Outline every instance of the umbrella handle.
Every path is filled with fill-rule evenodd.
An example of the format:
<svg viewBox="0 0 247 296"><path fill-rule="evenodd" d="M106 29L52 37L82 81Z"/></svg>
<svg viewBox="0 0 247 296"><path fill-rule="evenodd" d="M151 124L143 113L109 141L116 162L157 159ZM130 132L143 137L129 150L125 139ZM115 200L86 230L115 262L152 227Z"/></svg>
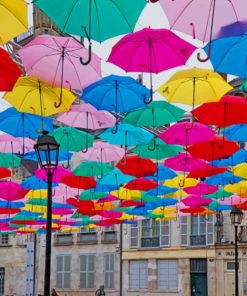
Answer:
<svg viewBox="0 0 247 296"><path fill-rule="evenodd" d="M116 124L111 130L112 134L116 134L118 131L118 122L116 122Z"/></svg>
<svg viewBox="0 0 247 296"><path fill-rule="evenodd" d="M81 56L80 58L80 63L85 66L89 64L90 64L90 63L92 59L92 48L91 39L89 35L85 26L82 26L82 28L84 31L87 39L89 43L88 52L88 58L85 62L84 60Z"/></svg>
<svg viewBox="0 0 247 296"><path fill-rule="evenodd" d="M179 185L180 188L183 188L185 184L185 178L182 179L184 180L180 180Z"/></svg>
<svg viewBox="0 0 247 296"><path fill-rule="evenodd" d="M151 86L150 93L150 97L148 100L144 95L143 102L146 104L150 104L153 100L153 89Z"/></svg>
<svg viewBox="0 0 247 296"><path fill-rule="evenodd" d="M81 150L82 153L86 153L87 152L89 147L88 146L88 136L86 136L86 148Z"/></svg>
<svg viewBox="0 0 247 296"><path fill-rule="evenodd" d="M148 144L148 149L149 151L153 151L157 148L156 147L155 137L152 139L154 139L153 143L153 147L150 147Z"/></svg>

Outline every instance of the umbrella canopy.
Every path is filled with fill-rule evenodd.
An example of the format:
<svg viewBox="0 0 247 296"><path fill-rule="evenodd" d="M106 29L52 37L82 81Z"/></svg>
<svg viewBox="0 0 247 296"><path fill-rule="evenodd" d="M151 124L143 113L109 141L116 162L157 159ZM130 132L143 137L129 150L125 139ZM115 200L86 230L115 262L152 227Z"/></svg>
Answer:
<svg viewBox="0 0 247 296"><path fill-rule="evenodd" d="M224 129L222 133L223 133L226 138L233 141L238 141L247 142L247 124L237 124L228 127ZM246 150L242 150L243 154L247 153L247 151ZM239 162L242 162L247 159L245 155L243 160ZM240 108L239 110L240 114L242 110Z"/></svg>
<svg viewBox="0 0 247 296"><path fill-rule="evenodd" d="M182 123L177 123L173 125L163 132L158 135L158 137L168 144L174 144L186 146L202 142L203 141L209 140L215 135L215 131L214 131L207 126L199 123L181 122Z"/></svg>
<svg viewBox="0 0 247 296"><path fill-rule="evenodd" d="M11 91L15 83L22 73L21 69L14 63L8 54L4 49L0 48L0 90L3 91Z"/></svg>
<svg viewBox="0 0 247 296"><path fill-rule="evenodd" d="M205 160L210 161L221 158L228 157L239 150L240 149L238 144L234 142L229 141L223 138L216 136L210 140L195 144L187 148L187 150L193 157L205 159Z"/></svg>
<svg viewBox="0 0 247 296"><path fill-rule="evenodd" d="M13 167L19 167L21 165L21 161L20 157L17 156L12 153L1 153L0 151L0 167L8 168Z"/></svg>
<svg viewBox="0 0 247 296"><path fill-rule="evenodd" d="M196 117L199 122L210 125L215 125L221 127L226 127L231 125L243 123L247 123L247 119L246 115L247 111L247 102L245 98L237 96L230 95L226 95L221 98L219 102L211 102L205 103L191 112Z"/></svg>
<svg viewBox="0 0 247 296"><path fill-rule="evenodd" d="M21 185L17 183L10 181L3 181L1 182L0 183L0 198L9 201L18 200L24 198L24 196L28 193L29 189L23 189Z"/></svg>
<svg viewBox="0 0 247 296"><path fill-rule="evenodd" d="M35 0L34 3L38 7L53 20L56 25L60 28L62 32L75 35L83 36L87 36L91 39L101 42L109 38L130 32L133 30L138 18L146 4L146 0L98 0L94 1L84 0L75 0L62 2L59 0L55 0L51 2L48 0ZM88 34L85 35L85 29Z"/></svg>
<svg viewBox="0 0 247 296"><path fill-rule="evenodd" d="M212 199L207 198L203 198L200 196L195 195L191 195L183 199L182 200L183 204L192 208L197 208L202 206L206 206L210 204L212 201Z"/></svg>
<svg viewBox="0 0 247 296"><path fill-rule="evenodd" d="M203 182L200 182L195 186L184 188L184 191L189 194L202 195L212 194L216 192L218 189L218 187L214 185L209 185ZM211 198L213 197L209 197L207 198Z"/></svg>
<svg viewBox="0 0 247 296"><path fill-rule="evenodd" d="M129 182L130 181L134 179L134 177L123 173L118 169L116 168L111 171L111 172L106 175L101 179L98 182L98 184L103 185L111 185L113 184L117 186L117 188L124 184Z"/></svg>
<svg viewBox="0 0 247 296"><path fill-rule="evenodd" d="M94 143L93 147L89 148L87 152L85 153L80 153L80 157L84 160L99 162L104 163L109 163L114 161L118 161L123 158L125 153L124 149L123 149L119 147L108 143L100 142L94 142Z"/></svg>
<svg viewBox="0 0 247 296"><path fill-rule="evenodd" d="M190 35L205 42L215 38L220 35L226 36L233 33L231 30L224 30L222 33L222 28L231 24L234 23L246 22L246 14L244 13L245 1L243 0L218 0L216 1L190 0L172 1L166 0L159 0L159 2L163 8L169 21L171 29L174 29ZM242 27L238 26L238 35L243 35ZM247 23L244 28L247 29ZM225 14L221 14L223 10Z"/></svg>
<svg viewBox="0 0 247 296"><path fill-rule="evenodd" d="M140 177L152 175L157 171L157 166L149 159L142 158L137 156L127 156L126 159L125 163L122 163L121 161L116 164L116 167L120 170L125 174L132 175L130 176Z"/></svg>
<svg viewBox="0 0 247 296"><path fill-rule="evenodd" d="M86 189L90 188L94 188L96 185L96 183L94 179L90 177L74 176L64 176L61 178L61 182L66 185L73 188Z"/></svg>
<svg viewBox="0 0 247 296"><path fill-rule="evenodd" d="M32 75L49 84L53 87L63 87L72 89L81 90L87 86L100 79L101 79L101 63L99 58L93 53L91 63L82 67L80 61L80 57L87 58L89 52L75 39L71 37L52 36L46 35L40 35L19 50L19 54L21 58L26 71L28 74Z"/></svg>
<svg viewBox="0 0 247 296"><path fill-rule="evenodd" d="M1 28L0 33L0 41L1 45L2 45L6 43L18 35L28 31L27 9L27 3L23 0L15 0L11 1L1 0L0 3L0 7L1 7L0 11L1 15L0 28Z"/></svg>
<svg viewBox="0 0 247 296"><path fill-rule="evenodd" d="M40 134L39 130L41 130L43 124L44 130L51 132L53 129L53 120L50 118L42 118L41 116L33 114L19 112L14 108L9 108L4 111L0 113L0 130L5 132L15 137L32 138L37 138Z"/></svg>
<svg viewBox="0 0 247 296"><path fill-rule="evenodd" d="M212 41L210 48L207 45L204 49L206 53L210 54L210 60L216 72L226 73L238 76L243 78L247 78L246 62L247 54L246 56L247 38L247 34L246 32L241 36L235 36L217 39ZM232 60L234 57L235 61Z"/></svg>
<svg viewBox="0 0 247 296"><path fill-rule="evenodd" d="M128 123L138 127L145 126L158 127L166 124L179 121L179 120L185 112L186 111L182 109L172 105L164 101L154 101L147 105L147 107L129 112L125 117L123 120L124 123Z"/></svg>
<svg viewBox="0 0 247 296"><path fill-rule="evenodd" d="M10 136L12 135L2 134L4 135L0 135L0 152L7 153L14 153L18 154L28 152L34 150L34 147L35 141L29 138L26 138L24 141L24 138L16 137Z"/></svg>
<svg viewBox="0 0 247 296"><path fill-rule="evenodd" d="M67 176L71 176L73 175L71 171L68 169L64 168L60 166L58 166L54 172L53 175L53 182L57 182L57 183L61 182L62 177ZM40 179L47 182L48 181L47 177L47 173L45 169L44 168L40 168L35 170L35 176Z"/></svg>
<svg viewBox="0 0 247 296"><path fill-rule="evenodd" d="M69 111L65 113L60 114L57 118L57 121L70 126L89 130L94 130L106 128L114 126L116 122L116 118L109 112L105 111L104 110L100 111L93 107L92 105L84 103L85 104L76 105L72 105Z"/></svg>
<svg viewBox="0 0 247 296"><path fill-rule="evenodd" d="M47 116L62 112L68 111L71 105L75 99L75 95L73 95L68 89L63 89L62 94L62 102L60 106L56 107L60 102L60 88L52 88L43 82L32 76L25 76L19 78L16 83L12 91L12 92L5 93L4 98L14 106L18 111Z"/></svg>
<svg viewBox="0 0 247 296"><path fill-rule="evenodd" d="M103 176L110 172L113 168L107 163L102 163L90 161L86 162L83 162L78 165L73 171L74 175L77 176Z"/></svg>
<svg viewBox="0 0 247 296"><path fill-rule="evenodd" d="M158 92L168 100L169 102L178 103L195 106L206 102L215 101L219 101L222 96L231 90L232 90L232 86L227 83L219 74L211 70L206 69L200 69L195 67L188 70L182 70L175 73L166 83L159 87Z"/></svg>
<svg viewBox="0 0 247 296"><path fill-rule="evenodd" d="M99 110L105 110L117 112L127 112L138 108L145 107L144 101L149 98L150 94L148 89L144 86L140 85L136 80L131 77L125 76L110 75L97 82L96 82L84 89L82 96L82 99L91 104Z"/></svg>
<svg viewBox="0 0 247 296"><path fill-rule="evenodd" d="M159 184L151 180L141 178L137 178L135 179L130 181L123 187L132 190L136 190L145 191L150 190L157 187L158 185Z"/></svg>
<svg viewBox="0 0 247 296"><path fill-rule="evenodd" d="M22 188L27 189L39 190L44 189L46 190L48 187L48 183L40 179L35 176L32 176L27 178L21 183ZM58 184L56 183L52 183L52 187L58 186Z"/></svg>

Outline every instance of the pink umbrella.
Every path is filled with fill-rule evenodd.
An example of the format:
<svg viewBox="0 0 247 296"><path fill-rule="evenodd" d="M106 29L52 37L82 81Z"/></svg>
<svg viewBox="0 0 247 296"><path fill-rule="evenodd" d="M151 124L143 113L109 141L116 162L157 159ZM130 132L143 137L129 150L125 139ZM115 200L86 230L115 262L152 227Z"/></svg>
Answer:
<svg viewBox="0 0 247 296"><path fill-rule="evenodd" d="M199 182L196 186L188 187L187 187L183 189L186 193L191 194L200 195L204 195L211 194L217 191L218 189L218 187L214 185L209 185L203 182Z"/></svg>
<svg viewBox="0 0 247 296"><path fill-rule="evenodd" d="M84 190L76 188L72 188L61 183L57 187L53 188L53 198L57 198L59 201L59 198L65 199L65 201L70 197L76 196L76 195L80 194Z"/></svg>
<svg viewBox="0 0 247 296"><path fill-rule="evenodd" d="M224 200L219 199L218 202L223 205L239 206L240 205L246 202L247 202L247 198L241 198L240 196L236 195L232 195L232 196L224 198Z"/></svg>
<svg viewBox="0 0 247 296"><path fill-rule="evenodd" d="M209 205L212 201L212 199L206 198L202 198L201 196L197 195L189 195L189 196L181 200L183 204L192 208L198 208L202 206L206 206Z"/></svg>
<svg viewBox="0 0 247 296"><path fill-rule="evenodd" d="M193 36L193 38L197 38L205 42L220 37L232 36L232 30L225 30L223 35L221 34L223 26L224 28L234 23L235 27L236 35L242 35L247 27L246 20L247 20L245 11L246 7L246 0L215 0L211 1L199 0L181 0L177 1L163 0L159 0L159 2L163 8L169 21L171 29L175 29ZM241 24L245 25L242 28Z"/></svg>
<svg viewBox="0 0 247 296"><path fill-rule="evenodd" d="M159 29L143 28L145 29L126 35L113 47L110 55L108 61L118 66L128 72L145 72L150 73L150 78L151 100L152 98L153 91L152 80L152 73L158 73L179 66L184 65L196 48L193 45L182 39L169 30L165 29Z"/></svg>
<svg viewBox="0 0 247 296"><path fill-rule="evenodd" d="M30 190L23 189L20 184L10 181L3 181L5 182L0 182L0 198L9 201L11 201L23 199L28 192Z"/></svg>
<svg viewBox="0 0 247 296"><path fill-rule="evenodd" d="M67 87L71 89L81 90L87 86L100 79L101 79L101 64L100 60L96 55L92 55L92 59L90 64L82 66L80 62L80 58L87 58L88 50L72 37L67 37L43 35L37 37L19 50L19 54L22 60L24 66L27 73L37 77L41 80L46 82L53 87L61 86L61 93L63 87Z"/></svg>
<svg viewBox="0 0 247 296"><path fill-rule="evenodd" d="M118 197L117 199L117 197L110 194L109 195L105 196L107 197L101 198L96 202L101 203L113 201L120 201Z"/></svg>
<svg viewBox="0 0 247 296"><path fill-rule="evenodd" d="M53 182L58 183L60 182L62 177L67 176L71 176L73 175L71 171L60 166L58 166L55 171L53 175ZM42 169L40 168L35 171L35 176L40 179L47 182L47 174L45 169Z"/></svg>
<svg viewBox="0 0 247 296"><path fill-rule="evenodd" d="M102 110L97 110L96 108L89 104L83 103L85 104L76 105L72 105L69 111L65 113L60 114L57 118L57 121L61 122L72 127L95 130L100 129L111 127L113 127L116 123L116 118L110 113L106 111Z"/></svg>
<svg viewBox="0 0 247 296"><path fill-rule="evenodd" d="M7 153L23 153L32 151L35 143L37 143L35 141L29 138L26 138L14 137L10 135L6 134L2 134L1 136L0 134L0 152Z"/></svg>
<svg viewBox="0 0 247 296"><path fill-rule="evenodd" d="M123 158L125 154L125 150L117 146L108 143L100 142L95 142L93 146L94 147L89 148L87 152L85 153L80 152L79 154L83 160L94 161L98 162L107 163L115 161L118 161Z"/></svg>
<svg viewBox="0 0 247 296"><path fill-rule="evenodd" d="M189 154L183 153L181 153L173 157L169 158L164 161L164 165L177 171L188 172L195 169L205 169L208 165L208 164L205 160L197 159L199 158L194 158Z"/></svg>
<svg viewBox="0 0 247 296"><path fill-rule="evenodd" d="M186 146L198 143L209 140L217 133L211 129L207 126L199 123L181 122L182 123L177 123L168 128L167 130L159 134L158 137L168 144L174 144Z"/></svg>

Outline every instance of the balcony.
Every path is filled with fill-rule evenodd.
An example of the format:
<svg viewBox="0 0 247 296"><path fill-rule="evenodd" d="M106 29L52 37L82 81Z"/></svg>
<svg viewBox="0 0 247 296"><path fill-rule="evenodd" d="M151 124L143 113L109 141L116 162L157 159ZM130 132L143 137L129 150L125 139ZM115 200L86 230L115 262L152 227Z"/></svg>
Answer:
<svg viewBox="0 0 247 296"><path fill-rule="evenodd" d="M106 244L112 244L117 242L117 233L114 231L106 231L108 232L103 232L103 236L101 242L101 243Z"/></svg>
<svg viewBox="0 0 247 296"><path fill-rule="evenodd" d="M56 234L54 237L54 245L58 246L59 245L72 245L73 243L73 234L69 234L70 233L66 234Z"/></svg>
<svg viewBox="0 0 247 296"><path fill-rule="evenodd" d="M95 232L96 233L90 232L92 233L78 233L77 238L77 243L80 244L97 244L98 240L97 239L97 233Z"/></svg>
<svg viewBox="0 0 247 296"><path fill-rule="evenodd" d="M141 238L141 247L148 248L160 247L160 238L158 237L154 237L152 238Z"/></svg>
<svg viewBox="0 0 247 296"><path fill-rule="evenodd" d="M190 238L190 245L193 246L206 246L206 235L191 235Z"/></svg>

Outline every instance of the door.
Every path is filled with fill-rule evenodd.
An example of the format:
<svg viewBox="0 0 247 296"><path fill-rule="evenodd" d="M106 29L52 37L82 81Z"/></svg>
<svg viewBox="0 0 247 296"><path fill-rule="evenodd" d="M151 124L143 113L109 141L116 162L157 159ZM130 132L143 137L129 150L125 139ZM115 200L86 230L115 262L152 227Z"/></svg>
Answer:
<svg viewBox="0 0 247 296"><path fill-rule="evenodd" d="M234 273L225 273L225 294L223 295L228 296L234 296L235 294L235 277ZM240 288L240 285L239 286Z"/></svg>
<svg viewBox="0 0 247 296"><path fill-rule="evenodd" d="M191 296L206 296L208 295L207 290L207 274L205 273L191 273Z"/></svg>

